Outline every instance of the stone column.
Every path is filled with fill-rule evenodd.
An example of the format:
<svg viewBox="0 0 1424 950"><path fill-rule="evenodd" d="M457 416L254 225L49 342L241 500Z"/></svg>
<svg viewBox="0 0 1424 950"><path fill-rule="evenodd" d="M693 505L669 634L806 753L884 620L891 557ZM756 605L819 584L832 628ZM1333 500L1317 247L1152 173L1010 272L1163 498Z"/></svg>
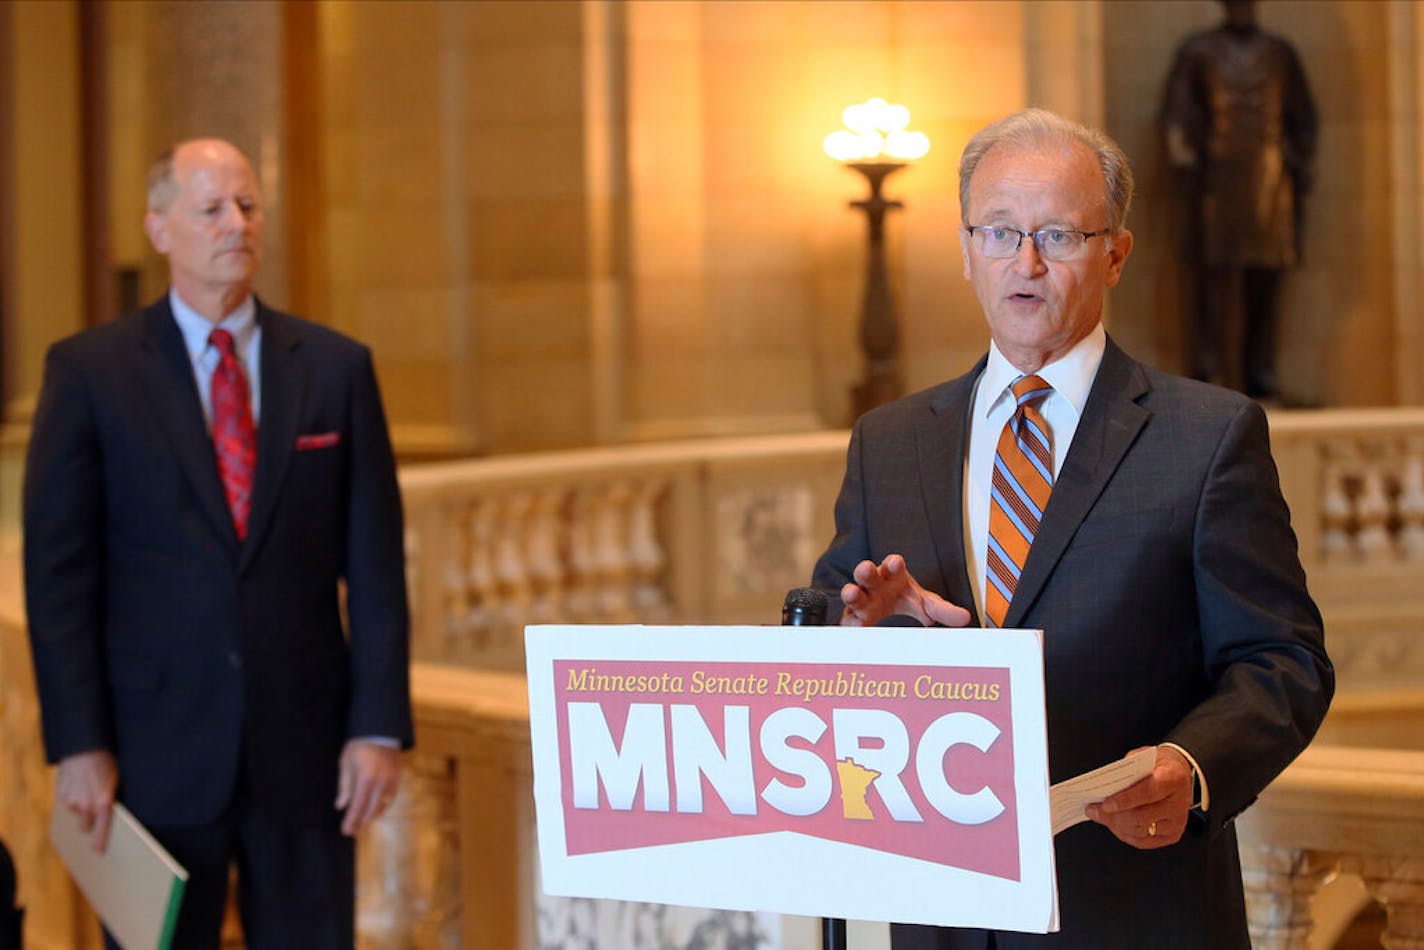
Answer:
<svg viewBox="0 0 1424 950"><path fill-rule="evenodd" d="M286 172L289 160L287 83L283 5L275 0L252 0L242 3L197 3L164 0L145 5L147 35L144 116L133 118L146 124L148 160L176 141L202 136L228 139L248 153L263 186L266 222L263 261L257 284L259 294L278 307L288 306L289 262L288 226L289 190ZM133 222L115 222L115 227L136 227ZM120 124L125 117L115 115L113 121Z"/></svg>

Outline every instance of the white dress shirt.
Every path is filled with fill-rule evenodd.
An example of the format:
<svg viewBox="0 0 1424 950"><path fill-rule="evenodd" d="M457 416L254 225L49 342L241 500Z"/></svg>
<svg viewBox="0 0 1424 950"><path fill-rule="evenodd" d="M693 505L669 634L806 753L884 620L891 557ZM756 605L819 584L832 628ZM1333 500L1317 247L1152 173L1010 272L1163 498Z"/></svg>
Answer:
<svg viewBox="0 0 1424 950"><path fill-rule="evenodd" d="M963 505L964 522L968 527L965 552L979 614L982 618L985 600L986 566L991 482L998 441L1017 404L1010 387L1022 374L1003 355L995 343L991 342L987 364L977 383L970 416L969 451L965 463ZM1038 369L1037 374L1055 390L1038 406L1052 433L1053 471L1056 480L1073 438L1106 347L1106 332L1100 323L1063 357Z"/></svg>

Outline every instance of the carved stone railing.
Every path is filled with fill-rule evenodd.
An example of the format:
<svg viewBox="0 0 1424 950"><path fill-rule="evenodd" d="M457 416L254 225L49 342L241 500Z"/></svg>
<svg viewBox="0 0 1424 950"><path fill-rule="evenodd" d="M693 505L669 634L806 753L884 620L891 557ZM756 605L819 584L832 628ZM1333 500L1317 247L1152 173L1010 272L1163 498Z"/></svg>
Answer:
<svg viewBox="0 0 1424 950"><path fill-rule="evenodd" d="M94 950L102 946L99 929L58 857L48 843L47 831L52 793L52 776L45 766L28 639L24 620L18 551L0 550L0 834L15 858L19 881L19 898L25 909L25 947L35 949Z"/></svg>
<svg viewBox="0 0 1424 950"><path fill-rule="evenodd" d="M804 435L662 444L421 466L403 471L418 658L504 669L522 667L521 626L546 620L620 622L775 622L784 590L806 583L815 557L832 536L832 502L843 469L846 431ZM1424 420L1424 409L1277 412L1271 416L1273 446L1313 592L1326 617L1330 648L1348 688L1424 682Z"/></svg>
<svg viewBox="0 0 1424 950"><path fill-rule="evenodd" d="M1309 950L1315 925L1315 899L1322 886L1341 873L1360 877L1368 895L1387 910L1382 945L1390 950L1424 949L1424 751L1374 749L1316 745L1307 749L1238 821L1253 947L1257 950Z"/></svg>
<svg viewBox="0 0 1424 950"><path fill-rule="evenodd" d="M1280 413L1272 418L1273 447L1312 590L1325 615L1329 649L1346 689L1393 685L1424 684L1424 497L1424 409L1332 410Z"/></svg>
<svg viewBox="0 0 1424 950"><path fill-rule="evenodd" d="M1424 804L1424 686L1348 690L1338 694L1314 746L1281 777L1241 819L1242 858L1256 948L1262 950L1330 948L1372 901L1385 908L1382 937L1390 947L1422 948L1416 922L1424 904L1417 862L1424 852L1419 839L1424 829L1417 817ZM1370 914L1366 930L1378 926L1377 914ZM1354 947L1364 936L1354 935Z"/></svg>
<svg viewBox="0 0 1424 950"><path fill-rule="evenodd" d="M372 947L403 946L399 934L444 933L444 942L416 942L414 946L495 946L518 950L591 944L561 940L550 910L561 905L538 897L526 700L522 675L416 664L412 677L420 753L434 766L406 784L400 802L411 796L444 803L424 818L401 806L381 830L381 843L365 854L386 868L382 878L363 862L362 886L384 879L387 887L363 890L362 941ZM1312 901L1321 885L1338 873L1356 874L1388 913L1384 945L1392 950L1420 950L1424 939L1424 751L1316 746L1305 751L1239 820L1253 944L1257 950L1308 950L1317 920ZM1346 704L1343 719L1356 734L1392 732L1424 711L1424 693L1395 695L1404 711L1370 703ZM374 918L389 923L395 938L387 945L371 925ZM441 827L459 826L459 835L430 835L431 819ZM594 928L592 903L586 902L584 928ZM368 917L367 908L383 904L394 911ZM407 860L382 859L383 847ZM406 841L425 841L425 847L411 848Z"/></svg>
<svg viewBox="0 0 1424 950"><path fill-rule="evenodd" d="M390 812L363 837L359 854L358 925L364 950L408 948L489 947L530 950L534 947L536 857L527 694L522 674L443 667L416 663L411 670L418 749Z"/></svg>
<svg viewBox="0 0 1424 950"><path fill-rule="evenodd" d="M361 927L363 945L370 947L499 947L511 950L588 945L586 932L595 927L593 902L585 902L585 923L552 920L560 905L538 896L526 687L520 674L416 664L412 675L418 742L426 767L406 782L393 812L363 853ZM1312 900L1322 884L1338 873L1356 874L1388 913L1384 946L1393 950L1420 950L1424 939L1424 751L1316 746L1305 751L1239 820L1253 944L1256 950L1308 950L1315 919ZM1395 728L1398 710L1365 702L1344 710L1348 728L1361 735ZM1424 691L1396 696L1409 719L1424 711ZM581 941L564 941L563 929L585 927ZM423 810L406 806L411 800L435 803Z"/></svg>
<svg viewBox="0 0 1424 950"><path fill-rule="evenodd" d="M843 467L846 432L577 451L412 467L401 472L417 657L505 670L523 668L522 627L541 622L776 623L785 590L805 583L814 557L830 538L832 505Z"/></svg>
<svg viewBox="0 0 1424 950"><path fill-rule="evenodd" d="M782 439L755 439L433 466L404 474L422 657L514 669L520 664L519 619L660 620L675 622L770 622L784 589L805 582L815 555L831 535L831 500L842 469L846 432ZM1335 730L1343 741L1371 742L1379 715L1397 718L1413 684L1424 684L1424 501L1424 411L1420 410L1281 412L1271 418L1273 445L1313 592L1322 605L1342 687ZM1253 888L1253 925L1263 946L1284 946L1271 909L1281 903L1266 881L1314 893L1313 867L1328 875L1370 869L1373 895L1389 895L1400 920L1398 885L1408 891L1411 870L1365 841L1353 850L1309 851L1297 877L1266 870L1298 844L1279 835L1281 809L1295 801L1269 791L1241 822L1251 843L1244 854ZM1395 768L1420 769L1418 759L1362 771L1360 761L1331 778L1362 803L1370 800L1367 780ZM1349 836L1351 826L1334 822L1343 801L1316 798L1315 830ZM1300 767L1306 787L1321 777L1323 767L1304 759ZM594 596L608 582L625 586L623 595ZM1276 784L1292 790L1295 766ZM1379 869L1398 868L1386 887ZM1397 941L1404 925L1391 924Z"/></svg>
<svg viewBox="0 0 1424 950"><path fill-rule="evenodd" d="M813 559L830 537L832 504L844 463L845 431L786 437L645 446L423 466L402 471L414 625L417 749L393 813L362 839L358 921L364 947L494 947L523 950L543 945L536 897L521 633L524 623L544 621L715 623L776 622L783 591L806 582ZM1335 743L1400 744L1424 722L1424 586L1421 582L1419 482L1424 455L1424 410L1280 413L1272 417L1274 447L1313 592L1321 603L1342 689L1321 740ZM1390 909L1393 947L1415 947L1410 914L1417 914L1421 753L1314 750L1292 766L1240 820L1258 946L1302 946L1304 895L1337 871L1355 872ZM10 551L0 578L0 833L19 856L31 947L94 947L93 924L44 840L50 781L42 761L15 558ZM1390 818L1370 818L1381 799Z"/></svg>

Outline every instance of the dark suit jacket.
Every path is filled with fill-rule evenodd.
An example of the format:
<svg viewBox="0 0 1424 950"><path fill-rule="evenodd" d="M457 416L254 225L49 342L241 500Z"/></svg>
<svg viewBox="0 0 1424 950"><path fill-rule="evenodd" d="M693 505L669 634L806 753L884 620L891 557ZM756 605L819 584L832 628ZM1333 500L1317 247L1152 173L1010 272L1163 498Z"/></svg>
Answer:
<svg viewBox="0 0 1424 950"><path fill-rule="evenodd" d="M247 539L239 543L224 497L188 354L166 297L151 306L54 344L49 353L26 466L24 522L27 606L47 754L51 761L92 748L113 750L119 766L119 796L143 822L169 826L205 823L223 814L242 782L245 802L279 819L303 824L329 818L335 798L338 754L347 737L382 736L412 742L408 681L408 613L403 565L402 517L393 456L368 349L336 332L258 304L262 396L257 470Z"/></svg>
<svg viewBox="0 0 1424 950"><path fill-rule="evenodd" d="M1308 594L1260 407L1238 394L1153 370L1132 360L1110 340L1007 615L1005 627L1043 628L1051 782L1057 782L1119 758L1134 748L1172 740L1192 752L1209 782L1210 808L1178 845L1152 852L1130 848L1095 823L1082 823L1056 837L1062 932L1055 936L1000 935L998 946L1248 948L1233 818L1305 747L1326 712L1334 684L1318 611ZM815 569L814 584L837 591L858 561L901 552L918 581L957 604L974 607L964 553L962 494L968 417L983 360L969 374L869 413L855 426L836 512L837 534ZM964 933L942 946L983 946L983 935Z"/></svg>

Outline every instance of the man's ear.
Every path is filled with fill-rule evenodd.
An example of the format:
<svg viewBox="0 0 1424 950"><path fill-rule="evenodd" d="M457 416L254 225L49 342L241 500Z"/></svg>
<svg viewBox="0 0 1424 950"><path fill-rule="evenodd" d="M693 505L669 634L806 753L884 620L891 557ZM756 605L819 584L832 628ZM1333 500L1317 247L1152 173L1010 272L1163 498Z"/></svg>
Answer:
<svg viewBox="0 0 1424 950"><path fill-rule="evenodd" d="M965 229L961 228L959 234L963 265L963 275L966 280L972 280L970 268L970 254L969 243L971 235Z"/></svg>
<svg viewBox="0 0 1424 950"><path fill-rule="evenodd" d="M1113 287L1118 283L1124 265L1133 248L1133 236L1131 231L1125 229L1110 237L1109 258L1106 286Z"/></svg>
<svg viewBox="0 0 1424 950"><path fill-rule="evenodd" d="M154 249L160 254L168 254L171 246L166 227L166 217L154 211L148 211L144 219L144 230Z"/></svg>

